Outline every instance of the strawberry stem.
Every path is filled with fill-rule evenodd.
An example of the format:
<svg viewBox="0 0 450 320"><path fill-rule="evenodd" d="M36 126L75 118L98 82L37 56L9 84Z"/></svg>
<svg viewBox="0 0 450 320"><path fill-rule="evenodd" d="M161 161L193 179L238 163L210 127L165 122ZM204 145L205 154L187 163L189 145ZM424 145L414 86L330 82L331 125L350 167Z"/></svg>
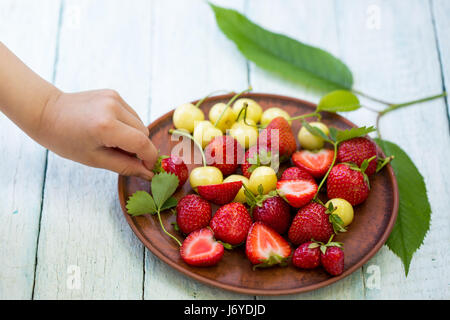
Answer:
<svg viewBox="0 0 450 320"><path fill-rule="evenodd" d="M196 146L197 146L200 151L202 157L203 165L204 166L206 166L206 158L202 147L193 137L193 136L186 132L179 130L170 129L169 132L170 134L174 134L186 137L192 140Z"/></svg>
<svg viewBox="0 0 450 320"><path fill-rule="evenodd" d="M181 242L174 236L166 230L164 226L161 218L160 212L158 209L157 213L157 217L158 215L159 222L164 233L166 234L174 240L175 240L180 247L182 246Z"/></svg>
<svg viewBox="0 0 450 320"><path fill-rule="evenodd" d="M252 89L251 85L250 87L237 94L231 98L228 102L226 106L217 120L214 124L214 125L216 128L218 124L222 118L226 111L235 100L244 93L248 92L252 90Z"/></svg>
<svg viewBox="0 0 450 320"><path fill-rule="evenodd" d="M337 149L338 143L330 140L330 141L333 145L334 149L334 153L332 162L327 172L321 181L319 185L316 193L313 199L316 200L321 189L321 188L326 180L334 165L336 161L337 155Z"/></svg>

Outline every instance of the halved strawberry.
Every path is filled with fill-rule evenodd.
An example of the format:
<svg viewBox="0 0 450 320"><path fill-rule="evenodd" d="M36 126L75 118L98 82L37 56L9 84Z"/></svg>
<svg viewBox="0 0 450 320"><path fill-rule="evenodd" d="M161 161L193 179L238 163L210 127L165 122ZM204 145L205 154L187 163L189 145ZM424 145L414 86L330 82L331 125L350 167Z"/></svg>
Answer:
<svg viewBox="0 0 450 320"><path fill-rule="evenodd" d="M255 222L251 227L248 234L246 244L246 254L251 263L256 267L268 267L279 264L283 266L287 264L287 258L291 255L292 249L287 241L273 229L260 222Z"/></svg>
<svg viewBox="0 0 450 320"><path fill-rule="evenodd" d="M294 166L295 167L290 167L284 170L283 172L280 180L308 180L315 181L311 174L304 169Z"/></svg>
<svg viewBox="0 0 450 320"><path fill-rule="evenodd" d="M307 180L282 180L277 182L277 192L292 206L296 208L300 208L310 202L314 197L318 189L317 183L315 181Z"/></svg>
<svg viewBox="0 0 450 320"><path fill-rule="evenodd" d="M334 151L327 149L322 149L316 152L307 150L303 150L295 152L292 156L292 162L298 167L305 170L311 174L315 178L320 178L324 176L330 167L332 163L334 155Z"/></svg>
<svg viewBox="0 0 450 320"><path fill-rule="evenodd" d="M214 203L218 205L223 205L231 202L235 197L241 188L242 186L242 181L235 181L233 182L228 182L219 184L199 186L197 188L198 194L205 199Z"/></svg>
<svg viewBox="0 0 450 320"><path fill-rule="evenodd" d="M224 253L224 249L223 245L215 240L214 237L213 231L208 228L204 228L190 233L184 241L180 249L180 253L183 260L188 264L194 266L212 266L218 263L221 259Z"/></svg>

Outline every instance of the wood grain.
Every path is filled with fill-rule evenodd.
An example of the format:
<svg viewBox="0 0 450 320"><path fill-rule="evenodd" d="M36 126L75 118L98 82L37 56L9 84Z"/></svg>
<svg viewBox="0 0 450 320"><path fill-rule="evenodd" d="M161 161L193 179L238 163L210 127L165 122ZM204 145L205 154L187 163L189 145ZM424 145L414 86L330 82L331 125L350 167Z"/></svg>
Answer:
<svg viewBox="0 0 450 320"><path fill-rule="evenodd" d="M31 299L33 289L37 242L41 207L41 198L44 181L45 160L46 154L45 149L34 142L0 112L0 191L2 198L0 205L0 299ZM29 66L47 80L52 81L54 66L60 2L56 1L41 3L34 1L7 1L0 3L0 40L21 59Z"/></svg>
<svg viewBox="0 0 450 320"><path fill-rule="evenodd" d="M356 85L362 91L393 102L407 101L442 92L441 72L432 21L431 9L428 1L410 0L406 11L402 1L359 1L352 3L351 8L343 2L338 2L339 29L341 53L354 73ZM450 167L444 164L450 156L447 113L444 100L440 99L393 112L383 117L380 126L383 137L400 145L409 155L424 177L432 210L431 228L421 248L415 253L407 279L401 261L385 247L366 265L380 268L380 287L366 287L365 294L366 299L389 299L446 298L449 293L449 263L450 256L442 243L448 243L450 239L450 224L446 211L450 204L449 192L450 186L448 180L441 178L449 175ZM380 14L380 28L367 28L368 8L373 5L378 6ZM367 281L371 275L365 267L363 274Z"/></svg>
<svg viewBox="0 0 450 320"><path fill-rule="evenodd" d="M35 299L142 299L143 273L143 248L120 215L116 190L116 174L80 165L50 153L49 157L40 235L35 291ZM65 91L78 91L99 88L113 88L120 92L124 99L145 119L148 113L150 70L150 48L149 44L150 32L150 5L148 1L67 1L64 6L56 84ZM80 288L76 288L76 282L68 286L67 282L74 276L71 266L79 266L80 278Z"/></svg>
<svg viewBox="0 0 450 320"><path fill-rule="evenodd" d="M234 50L233 46L218 29L212 12L207 2L201 1L153 1L152 6L152 49L151 115L149 123L178 105L202 97L215 90L240 91L247 88L247 70L245 60ZM173 270L148 251L146 253L144 299L159 299L163 298L182 299L190 298L205 299L228 299L251 298L247 296L234 294L204 285ZM243 1L215 1L215 4L232 6L239 10L243 10Z"/></svg>
<svg viewBox="0 0 450 320"><path fill-rule="evenodd" d="M336 27L337 21L335 14L335 1L285 1L281 7L272 1L266 1L250 2L246 11L249 18L266 28L273 31L280 32L304 42L324 49L339 57L340 53L338 31ZM256 91L272 92L291 96L316 102L320 99L320 94L309 88L293 84L270 74L251 63L250 68L250 75L251 83ZM361 271L357 271L350 276L337 283L317 291L283 297L291 299L312 299L323 298L334 299L338 297L342 299L362 299L364 295L364 287ZM362 125L358 116L350 113L344 115L359 125Z"/></svg>
<svg viewBox="0 0 450 320"><path fill-rule="evenodd" d="M181 103L199 98L216 89L241 90L251 83L256 91L284 94L317 102L320 96L307 89L283 81L251 64L247 64L235 47L218 29L210 9L204 1L113 1L57 1L6 0L0 2L0 39L37 72L50 81L55 73L58 86L69 91L109 87L117 89L147 123ZM123 221L116 197L115 174L80 166L50 154L45 191L34 298L223 298L247 297L209 288L170 269L143 248ZM450 6L447 0L413 1L352 0L344 1L322 0L313 1L285 0L281 3L263 0L220 0L213 3L236 8L264 26L328 50L345 61L353 71L356 88L372 95L397 102L421 97L450 88L450 57L449 24ZM450 186L445 178L449 173L447 162L449 155L449 107L442 99L389 114L382 120L381 127L384 137L402 146L410 155L425 178L433 211L431 229L423 245L412 261L410 275L406 279L399 259L385 247L363 270L331 286L309 293L288 297L295 299L447 298L450 294L450 254L442 244L450 241L450 227L446 212L449 205ZM4 196L0 206L0 255L7 258L0 260L0 298L32 298L42 190L44 186L45 150L29 139L0 114L0 190ZM78 290L67 290L67 268L78 264L82 273L82 287ZM344 116L359 125L374 124L374 115L365 109ZM369 287L373 267L380 268L380 288ZM369 27L377 6L381 15L380 28ZM58 16L61 2L64 6L62 28L58 39ZM60 40L59 61L54 70L55 48Z"/></svg>

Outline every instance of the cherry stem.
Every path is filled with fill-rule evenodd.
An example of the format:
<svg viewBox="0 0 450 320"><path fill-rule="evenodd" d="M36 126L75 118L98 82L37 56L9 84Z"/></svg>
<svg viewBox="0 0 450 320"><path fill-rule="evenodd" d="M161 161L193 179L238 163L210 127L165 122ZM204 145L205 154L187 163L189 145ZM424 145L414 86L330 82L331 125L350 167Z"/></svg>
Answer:
<svg viewBox="0 0 450 320"><path fill-rule="evenodd" d="M352 92L359 95L369 99L376 102L387 105L391 105L392 103L373 97L367 94L362 92L355 89L351 89Z"/></svg>
<svg viewBox="0 0 450 320"><path fill-rule="evenodd" d="M181 242L173 235L166 230L163 224L159 210L158 209L157 214L159 221L164 233L166 234L174 240L175 240L180 247L182 246Z"/></svg>
<svg viewBox="0 0 450 320"><path fill-rule="evenodd" d="M323 185L332 169L336 161L337 155L337 149L338 143L336 142L332 142L334 147L334 153L332 162L327 172L321 181L318 187L318 189L313 199L317 199L319 193Z"/></svg>
<svg viewBox="0 0 450 320"><path fill-rule="evenodd" d="M215 94L223 92L227 92L227 90L218 90L214 91L210 93L206 96L200 100L195 104L195 107L200 107L200 106L206 99Z"/></svg>
<svg viewBox="0 0 450 320"><path fill-rule="evenodd" d="M313 113L306 114L290 118L289 120L291 121L296 120L303 119L311 117L317 117L320 121L321 117L321 114L317 112L313 112Z"/></svg>
<svg viewBox="0 0 450 320"><path fill-rule="evenodd" d="M252 90L252 89L251 85L250 87L237 94L231 98L228 102L226 106L222 112L219 117L214 124L214 125L216 128L218 124L222 118L226 111L230 106L237 98L243 94Z"/></svg>
<svg viewBox="0 0 450 320"><path fill-rule="evenodd" d="M174 134L186 137L192 140L196 146L197 146L200 151L202 158L203 162L203 166L206 167L206 159L202 146L195 140L193 136L186 132L179 130L170 129L169 132L170 134Z"/></svg>
<svg viewBox="0 0 450 320"><path fill-rule="evenodd" d="M391 111L408 106L415 104L417 104L432 100L439 98L444 97L447 95L445 91L443 93L436 95L431 96L407 102L396 104L390 104L389 107L379 112L381 116Z"/></svg>

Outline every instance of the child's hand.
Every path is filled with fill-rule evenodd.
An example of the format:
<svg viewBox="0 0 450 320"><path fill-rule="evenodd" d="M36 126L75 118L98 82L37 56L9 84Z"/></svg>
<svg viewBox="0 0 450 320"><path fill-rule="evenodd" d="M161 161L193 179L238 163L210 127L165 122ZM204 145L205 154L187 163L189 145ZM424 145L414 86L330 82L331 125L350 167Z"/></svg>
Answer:
<svg viewBox="0 0 450 320"><path fill-rule="evenodd" d="M148 168L152 169L157 159L157 150L149 138L149 131L132 108L122 99L118 93L112 90L98 90L78 93L64 93L58 92L52 96L42 111L34 138L40 143L61 156L90 166L108 169L123 175L135 175L147 179L151 179L153 174ZM145 160L145 167L141 160ZM137 159L133 154L137 155Z"/></svg>

